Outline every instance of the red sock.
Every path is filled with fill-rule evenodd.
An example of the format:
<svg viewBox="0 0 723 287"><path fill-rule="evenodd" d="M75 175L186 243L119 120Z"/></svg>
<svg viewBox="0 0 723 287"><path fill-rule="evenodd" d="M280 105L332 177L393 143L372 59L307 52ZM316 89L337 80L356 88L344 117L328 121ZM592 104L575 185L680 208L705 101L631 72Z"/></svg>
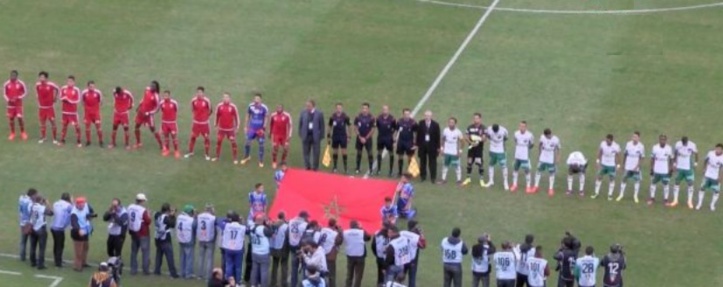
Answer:
<svg viewBox="0 0 723 287"><path fill-rule="evenodd" d="M288 148L284 148L282 154L282 162L286 162L287 157L288 153Z"/></svg>
<svg viewBox="0 0 723 287"><path fill-rule="evenodd" d="M44 139L46 138L46 127L45 123L41 123L41 138Z"/></svg>
<svg viewBox="0 0 723 287"><path fill-rule="evenodd" d="M210 140L209 137L205 137L204 140L204 145L205 155L209 155L210 144Z"/></svg>
<svg viewBox="0 0 723 287"><path fill-rule="evenodd" d="M196 138L195 136L191 136L189 143L189 153L193 153L195 145Z"/></svg>
<svg viewBox="0 0 723 287"><path fill-rule="evenodd" d="M163 147L161 139L161 137L160 133L156 132L154 132L154 137L156 138L157 142L161 148Z"/></svg>
<svg viewBox="0 0 723 287"><path fill-rule="evenodd" d="M222 143L224 138L223 137L219 137L217 140L216 147L216 158L220 158L221 149Z"/></svg>
<svg viewBox="0 0 723 287"><path fill-rule="evenodd" d="M67 131L67 124L63 123L65 124L62 124L61 133L61 141L64 141L66 137Z"/></svg>
<svg viewBox="0 0 723 287"><path fill-rule="evenodd" d="M126 127L124 129L124 135L125 145L128 146L129 144L129 129L130 128Z"/></svg>
<svg viewBox="0 0 723 287"><path fill-rule="evenodd" d="M56 140L57 138L57 127L54 122L51 121L51 125L53 140Z"/></svg>
<svg viewBox="0 0 723 287"><path fill-rule="evenodd" d="M177 137L174 133L172 136L173 145L174 147L174 151L178 151L178 142Z"/></svg>
<svg viewBox="0 0 723 287"><path fill-rule="evenodd" d="M103 143L103 134L101 126L102 125L98 123L94 126L96 126L96 129L99 143Z"/></svg>
<svg viewBox="0 0 723 287"><path fill-rule="evenodd" d="M169 148L170 141L169 134L164 134L163 136L165 144L162 145L162 149L168 150Z"/></svg>
<svg viewBox="0 0 723 287"><path fill-rule="evenodd" d="M111 139L111 143L114 147L116 144L117 127L117 126L114 126L112 132Z"/></svg>
<svg viewBox="0 0 723 287"><path fill-rule="evenodd" d="M22 118L18 118L18 122L20 129L20 131L24 133L25 131L24 124L24 120Z"/></svg>
<svg viewBox="0 0 723 287"><path fill-rule="evenodd" d="M238 160L237 159L238 152L238 148L237 144L235 140L231 140L232 149L232 153L234 161Z"/></svg>
<svg viewBox="0 0 723 287"><path fill-rule="evenodd" d="M81 142L81 130L80 126L76 124L74 127L76 135L77 143L80 144Z"/></svg>
<svg viewBox="0 0 723 287"><path fill-rule="evenodd" d="M278 150L278 146L274 146L272 150L272 162L276 162Z"/></svg>
<svg viewBox="0 0 723 287"><path fill-rule="evenodd" d="M13 135L15 132L15 128L14 119L10 118L8 123L9 125L10 130Z"/></svg>
<svg viewBox="0 0 723 287"><path fill-rule="evenodd" d="M85 126L85 130L86 142L90 143L91 131L91 125L90 123L86 123Z"/></svg>
<svg viewBox="0 0 723 287"><path fill-rule="evenodd" d="M141 136L140 129L138 128L136 128L134 132L135 134L136 142L139 146L141 143Z"/></svg>

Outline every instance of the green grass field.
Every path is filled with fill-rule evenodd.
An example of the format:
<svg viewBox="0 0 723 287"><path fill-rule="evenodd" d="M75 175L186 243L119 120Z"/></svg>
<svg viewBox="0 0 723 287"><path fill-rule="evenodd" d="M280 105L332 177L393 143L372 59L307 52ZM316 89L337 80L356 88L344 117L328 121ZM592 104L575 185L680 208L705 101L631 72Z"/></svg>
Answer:
<svg viewBox="0 0 723 287"><path fill-rule="evenodd" d="M80 84L93 78L110 99L109 90L119 84L139 95L150 80L160 80L163 89L171 89L184 110L197 85L204 85L215 103L223 91L231 91L238 106L247 103L254 88L264 92L267 105L285 104L296 119L305 99L314 98L328 114L334 102L343 102L352 113L362 102L369 101L375 114L382 104L389 104L396 113L405 107L413 108L485 11L474 6L490 6L490 0L451 0L468 6L453 6L407 0L319 1L170 1L20 1L0 0L0 71L16 69L30 86L39 70L49 70L52 80L62 84L66 75L74 73ZM485 124L500 123L512 132L520 120L526 119L536 136L548 126L562 139L563 156L580 149L591 160L603 135L613 132L622 146L633 130L639 130L649 148L660 133L667 133L673 142L685 133L705 152L722 139L719 126L723 39L723 9L720 5L679 11L665 9L711 4L716 0L621 0L617 1L501 0L422 109L431 109L440 122L453 115L466 124L473 112L483 112ZM603 255L611 243L623 243L628 255L627 286L723 286L723 277L715 270L723 253L719 229L723 221L719 213L637 205L629 198L622 202L506 193L498 186L488 191L477 187L463 189L433 186L417 184L419 218L431 245L421 256L420 286L437 286L442 280L438 242L458 225L469 245L482 231L491 233L495 241L521 241L526 233L534 233L551 256L564 230L571 230ZM147 193L150 207L158 209L164 201L175 205L215 203L218 210L246 210L246 194L258 180L271 186L273 179L270 168L232 166L226 145L223 161L210 164L199 157L180 161L162 157L144 130L145 147L138 151L36 145L38 134L34 93L25 104L30 141L0 141L0 216L11 219L0 223L0 253L17 254L16 197L32 185L54 201L65 191L88 197L90 202L103 209L113 196L129 202L139 190ZM36 273L64 278L57 286L83 286L90 274L52 268L40 273L14 258L0 256L0 270L19 272L23 275L0 274L0 286L48 286L52 280L33 277ZM202 282L125 276L124 286L202 286ZM91 241L91 262L105 259L105 226L96 222L98 231ZM186 147L191 114L183 111L180 119L182 146ZM301 166L300 144L294 139L290 164ZM585 13L592 11L650 9L641 14ZM110 134L111 105L106 99L104 132ZM376 275L370 258L364 285L371 286ZM564 191L564 175L557 176L558 195ZM594 169L589 169L587 190L591 192ZM647 175L640 194L647 194ZM67 243L65 255L70 260L71 246ZM4 137L8 132L4 121L0 133ZM469 284L470 274L465 272L464 286ZM555 273L547 284L557 284Z"/></svg>

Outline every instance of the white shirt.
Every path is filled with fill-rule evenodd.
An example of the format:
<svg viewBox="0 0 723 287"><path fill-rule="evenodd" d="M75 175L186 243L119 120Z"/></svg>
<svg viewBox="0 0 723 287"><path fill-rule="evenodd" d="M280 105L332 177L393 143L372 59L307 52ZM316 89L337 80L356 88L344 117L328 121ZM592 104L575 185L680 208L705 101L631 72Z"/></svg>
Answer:
<svg viewBox="0 0 723 287"><path fill-rule="evenodd" d="M581 166L586 164L587 162L586 158L584 156L581 152L577 151L575 151L570 154L567 160L567 164L570 165L579 165Z"/></svg>
<svg viewBox="0 0 723 287"><path fill-rule="evenodd" d="M222 240L221 247L227 250L238 251L243 250L246 230L246 226L242 225L237 222L232 222L226 224L222 232Z"/></svg>
<svg viewBox="0 0 723 287"><path fill-rule="evenodd" d="M540 287L545 286L545 280L546 278L544 273L547 266L547 260L540 258L530 257L527 261L527 265L529 272L527 285L531 287Z"/></svg>
<svg viewBox="0 0 723 287"><path fill-rule="evenodd" d="M442 135L443 139L443 153L446 155L452 155L457 156L459 153L459 146L458 144L460 139L462 139L464 135L460 129L455 127L453 130L448 127L446 127L443 131Z"/></svg>
<svg viewBox="0 0 723 287"><path fill-rule="evenodd" d="M709 152L706 158L707 164L706 163L705 177L714 180L718 180L720 172L720 169L723 165L723 155L716 155L714 150Z"/></svg>
<svg viewBox="0 0 723 287"><path fill-rule="evenodd" d="M508 280L512 280L516 279L516 271L515 267L516 265L516 261L515 254L510 251L499 251L494 254L495 269L496 277L497 279Z"/></svg>
<svg viewBox="0 0 723 287"><path fill-rule="evenodd" d="M418 250L418 246L421 236L418 234L411 231L405 230L404 230L400 232L400 236L403 237L407 238L409 241L410 252L411 260L417 259L416 258L417 252Z"/></svg>
<svg viewBox="0 0 723 287"><path fill-rule="evenodd" d="M212 242L215 236L215 226L216 218L212 213L204 212L198 215L197 220L196 236L199 242Z"/></svg>
<svg viewBox="0 0 723 287"><path fill-rule="evenodd" d="M178 216L176 224L176 235L179 243L192 243L194 231L193 226L194 218L185 213L183 213Z"/></svg>
<svg viewBox="0 0 723 287"><path fill-rule="evenodd" d="M345 252L347 256L363 256L365 252L364 230L354 228L343 231L343 236L345 247Z"/></svg>
<svg viewBox="0 0 723 287"><path fill-rule="evenodd" d="M532 144L534 144L534 138L533 134L529 131L523 133L519 130L514 133L515 147L515 159L522 160L529 160L529 151Z"/></svg>
<svg viewBox="0 0 723 287"><path fill-rule="evenodd" d="M303 258L306 265L312 265L316 266L319 270L320 271L324 272L328 271L326 260L325 251L323 247L319 246L315 252L310 255L305 254Z"/></svg>
<svg viewBox="0 0 723 287"><path fill-rule="evenodd" d="M659 144L655 144L652 149L652 156L654 160L653 172L657 174L667 174L670 172L669 167L669 160L673 158L672 148L666 144L663 148Z"/></svg>
<svg viewBox="0 0 723 287"><path fill-rule="evenodd" d="M490 147L489 151L495 153L504 153L504 143L505 139L508 135L507 131L504 127L500 126L498 132L495 133L490 125L487 129L486 133L489 139L490 143Z"/></svg>
<svg viewBox="0 0 723 287"><path fill-rule="evenodd" d="M581 287L590 287L595 286L596 282L596 272L598 268L600 262L598 258L587 255L583 257L576 260L576 268L580 270L579 285Z"/></svg>
<svg viewBox="0 0 723 287"><path fill-rule="evenodd" d="M625 164L625 170L630 171L639 171L638 166L639 168L640 160L644 157L645 151L644 145L641 142L635 143L633 141L629 141L626 145L625 152L626 159Z"/></svg>
<svg viewBox="0 0 723 287"><path fill-rule="evenodd" d="M338 235L337 231L333 229L328 227L325 227L321 229L320 236L320 243L324 249L326 253L327 254L331 253L334 247L335 247L336 239Z"/></svg>
<svg viewBox="0 0 723 287"><path fill-rule="evenodd" d="M616 157L619 152L620 154L620 146L616 142L612 142L609 146L606 141L602 141L600 145L600 151L602 151L601 162L602 165L610 167L616 167Z"/></svg>
<svg viewBox="0 0 723 287"><path fill-rule="evenodd" d="M691 164L692 160L691 156L698 153L697 147L695 143L691 141L688 141L687 145L683 145L682 141L678 141L675 145L675 154L677 155L676 164L676 168L679 170L691 170Z"/></svg>
<svg viewBox="0 0 723 287"><path fill-rule="evenodd" d="M462 263L463 257L462 250L464 243L461 241L456 244L451 244L446 236L442 241L440 246L442 251L442 259L443 263Z"/></svg>
<svg viewBox="0 0 723 287"><path fill-rule="evenodd" d="M131 231L138 232L141 228L142 223L144 214L146 210L146 208L140 205L134 204L130 204L127 209L129 216L129 230Z"/></svg>
<svg viewBox="0 0 723 287"><path fill-rule="evenodd" d="M540 144L541 150L540 157L539 161L543 163L554 164L555 162L555 153L560 150L561 146L560 140L556 135L552 135L549 139L543 135L540 138Z"/></svg>

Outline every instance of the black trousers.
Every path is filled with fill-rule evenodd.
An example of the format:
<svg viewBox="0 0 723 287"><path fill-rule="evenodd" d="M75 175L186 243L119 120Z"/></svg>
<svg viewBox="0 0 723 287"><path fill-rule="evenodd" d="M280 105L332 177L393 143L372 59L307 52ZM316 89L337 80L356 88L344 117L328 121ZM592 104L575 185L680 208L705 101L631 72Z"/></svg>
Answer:
<svg viewBox="0 0 723 287"><path fill-rule="evenodd" d="M377 270L377 285L381 285L384 284L385 280L385 273L387 266L385 259L379 258L377 256L376 260Z"/></svg>
<svg viewBox="0 0 723 287"><path fill-rule="evenodd" d="M420 172L420 180L426 180L428 174L431 181L434 182L436 181L437 167L437 163L438 149L433 148L422 145L418 147L419 164Z"/></svg>
<svg viewBox="0 0 723 287"><path fill-rule="evenodd" d="M65 230L52 230L51 228L51 232L53 240L53 253L54 263L56 267L61 267L63 262L62 263L62 258L64 249L65 239Z"/></svg>
<svg viewBox="0 0 723 287"><path fill-rule="evenodd" d="M47 240L47 228L43 227L36 231L32 231L30 234L30 261L32 267L45 267L45 252Z"/></svg>
<svg viewBox="0 0 723 287"><path fill-rule="evenodd" d="M121 257L121 255L125 239L125 234L120 234L122 235L109 235L107 241L107 255L110 257Z"/></svg>
<svg viewBox="0 0 723 287"><path fill-rule="evenodd" d="M251 280L252 267L253 265L251 253L252 246L250 242L249 243L246 249L246 253L244 265L245 270L244 271L243 278L244 282L250 282Z"/></svg>

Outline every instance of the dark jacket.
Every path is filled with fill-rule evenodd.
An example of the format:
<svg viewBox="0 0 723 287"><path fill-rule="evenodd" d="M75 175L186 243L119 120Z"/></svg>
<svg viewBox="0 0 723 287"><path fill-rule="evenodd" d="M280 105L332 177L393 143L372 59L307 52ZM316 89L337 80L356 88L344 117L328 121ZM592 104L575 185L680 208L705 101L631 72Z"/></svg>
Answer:
<svg viewBox="0 0 723 287"><path fill-rule="evenodd" d="M432 120L428 129L425 119L418 122L416 144L421 149L425 149L430 152L436 151L440 149L441 133L440 126L436 121ZM427 134L429 137L429 142L425 141Z"/></svg>

